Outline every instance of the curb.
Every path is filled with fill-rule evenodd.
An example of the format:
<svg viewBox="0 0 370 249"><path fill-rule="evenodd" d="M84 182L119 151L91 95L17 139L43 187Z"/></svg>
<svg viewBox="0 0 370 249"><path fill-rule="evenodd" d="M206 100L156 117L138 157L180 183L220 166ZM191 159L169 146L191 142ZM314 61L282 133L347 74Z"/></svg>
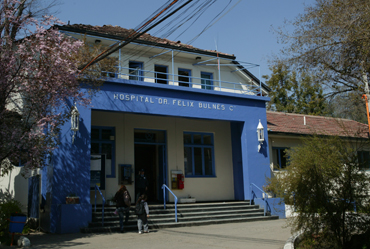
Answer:
<svg viewBox="0 0 370 249"><path fill-rule="evenodd" d="M284 249L294 249L294 243L297 238L304 232L301 231L297 233L296 233L290 237L289 238L286 242L283 248Z"/></svg>

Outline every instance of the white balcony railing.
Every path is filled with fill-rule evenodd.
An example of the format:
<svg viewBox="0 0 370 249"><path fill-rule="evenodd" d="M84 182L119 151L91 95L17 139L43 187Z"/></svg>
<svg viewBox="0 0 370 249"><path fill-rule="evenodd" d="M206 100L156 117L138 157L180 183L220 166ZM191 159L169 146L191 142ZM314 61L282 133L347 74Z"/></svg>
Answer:
<svg viewBox="0 0 370 249"><path fill-rule="evenodd" d="M247 83L223 81L190 76L181 75L158 72L146 70L135 68L128 68L122 67L116 72L102 72L102 76L110 78L123 79L128 80L141 81L150 83L154 83L171 85L181 87L188 87L197 89L201 89L215 91L227 92L250 95L259 95L261 92L260 86L256 82L252 83Z"/></svg>

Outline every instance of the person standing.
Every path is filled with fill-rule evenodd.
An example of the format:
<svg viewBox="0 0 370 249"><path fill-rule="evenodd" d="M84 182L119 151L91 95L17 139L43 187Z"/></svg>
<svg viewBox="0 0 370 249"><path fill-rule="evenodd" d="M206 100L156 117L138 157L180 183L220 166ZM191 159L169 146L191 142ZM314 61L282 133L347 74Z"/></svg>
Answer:
<svg viewBox="0 0 370 249"><path fill-rule="evenodd" d="M125 185L121 185L120 189L117 191L114 198L116 202L116 206L119 217L120 225L120 232L123 233L124 231L124 224L126 224L128 223L130 207L131 205L131 198L129 193ZM125 223L123 223L123 219L125 218Z"/></svg>
<svg viewBox="0 0 370 249"><path fill-rule="evenodd" d="M149 216L149 208L147 202L147 196L144 194L139 197L137 202L136 203L135 211L138 216L137 224L138 226L138 233L141 234L144 232L145 233L149 233L148 226L148 219L147 219ZM142 229L143 227L143 231Z"/></svg>
<svg viewBox="0 0 370 249"><path fill-rule="evenodd" d="M146 176L145 175L145 170L143 169L141 169L136 177L135 188L136 186L136 200L138 200L140 196L147 193L148 184L148 180Z"/></svg>

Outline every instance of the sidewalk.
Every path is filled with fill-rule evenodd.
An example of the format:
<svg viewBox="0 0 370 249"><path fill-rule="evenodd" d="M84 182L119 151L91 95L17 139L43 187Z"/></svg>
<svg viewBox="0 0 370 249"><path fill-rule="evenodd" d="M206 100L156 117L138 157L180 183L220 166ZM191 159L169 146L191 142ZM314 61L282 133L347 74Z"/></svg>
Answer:
<svg viewBox="0 0 370 249"><path fill-rule="evenodd" d="M151 230L149 234L139 234L135 232L104 234L48 234L38 233L27 236L30 240L33 249L64 248L87 248L94 249L107 248L111 249L120 248L148 248L169 249L175 248L179 249L214 248L242 248L275 249L283 248L286 241L291 235L290 228L284 228L286 221L284 218L279 220L263 221L202 226L185 227ZM6 249L11 247L2 247Z"/></svg>

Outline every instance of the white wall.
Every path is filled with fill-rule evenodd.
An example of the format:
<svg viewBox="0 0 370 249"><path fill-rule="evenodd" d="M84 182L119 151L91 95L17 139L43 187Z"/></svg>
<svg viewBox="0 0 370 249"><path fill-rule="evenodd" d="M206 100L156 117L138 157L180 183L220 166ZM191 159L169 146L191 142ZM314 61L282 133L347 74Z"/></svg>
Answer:
<svg viewBox="0 0 370 249"><path fill-rule="evenodd" d="M28 179L25 179L21 174L22 167L14 167L9 173L9 174L2 177L0 177L0 195L7 193L9 193L15 200L19 201L22 205L22 212L27 212L28 198Z"/></svg>

